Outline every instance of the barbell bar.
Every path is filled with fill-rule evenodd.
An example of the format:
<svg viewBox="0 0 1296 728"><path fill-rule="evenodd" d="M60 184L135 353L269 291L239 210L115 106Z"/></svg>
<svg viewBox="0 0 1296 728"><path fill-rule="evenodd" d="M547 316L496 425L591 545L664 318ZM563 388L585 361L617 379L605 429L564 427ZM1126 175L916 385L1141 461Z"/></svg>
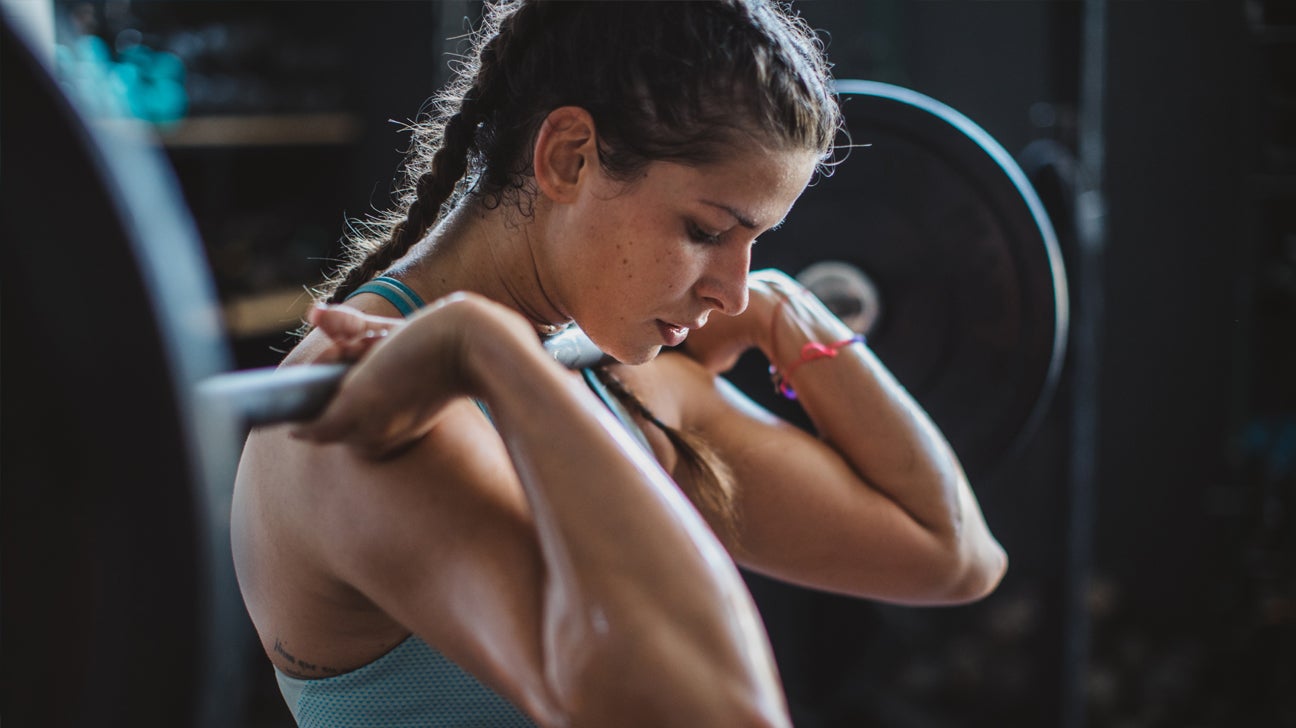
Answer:
<svg viewBox="0 0 1296 728"><path fill-rule="evenodd" d="M310 419L321 413L335 393L349 369L348 363L331 364L307 364L284 367L262 367L219 374L200 382L197 387L198 396L205 407L222 410L246 428ZM609 359L578 327L572 326L543 340L543 345L556 361L570 369L580 369L596 365Z"/></svg>

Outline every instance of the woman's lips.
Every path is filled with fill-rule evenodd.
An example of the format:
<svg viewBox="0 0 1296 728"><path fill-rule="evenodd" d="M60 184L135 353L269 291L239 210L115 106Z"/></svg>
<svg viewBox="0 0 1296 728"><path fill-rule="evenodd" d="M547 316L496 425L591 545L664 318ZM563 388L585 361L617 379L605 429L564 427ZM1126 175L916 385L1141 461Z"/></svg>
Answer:
<svg viewBox="0 0 1296 728"><path fill-rule="evenodd" d="M671 347L679 346L686 339L690 328L669 323L658 319L657 324L665 345Z"/></svg>

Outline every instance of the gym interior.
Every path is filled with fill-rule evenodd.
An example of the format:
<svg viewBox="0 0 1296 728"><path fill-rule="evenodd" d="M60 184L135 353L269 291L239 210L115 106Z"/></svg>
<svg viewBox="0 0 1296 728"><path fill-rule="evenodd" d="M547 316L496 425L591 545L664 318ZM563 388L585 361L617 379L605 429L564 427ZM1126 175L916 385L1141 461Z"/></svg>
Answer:
<svg viewBox="0 0 1296 728"><path fill-rule="evenodd" d="M783 227L762 240L752 264L820 278L820 296L847 314L869 315L875 349L948 434L1012 566L993 594L965 607L900 607L805 590L749 575L797 728L1211 728L1296 726L1296 185L1296 10L1285 0L803 0L794 6L825 42L855 145L835 173L812 186ZM0 714L10 727L95 725L284 728L293 724L232 583L222 516L241 437L235 404L194 393L204 380L278 364L310 303L309 289L336 258L347 218L387 205L405 141L402 129L440 85L481 5L470 0L4 0L0 104L0 202L3 212L0 528L3 691ZM770 389L761 361L743 359L731 378L752 392ZM771 397L763 404L796 421L795 406Z"/></svg>

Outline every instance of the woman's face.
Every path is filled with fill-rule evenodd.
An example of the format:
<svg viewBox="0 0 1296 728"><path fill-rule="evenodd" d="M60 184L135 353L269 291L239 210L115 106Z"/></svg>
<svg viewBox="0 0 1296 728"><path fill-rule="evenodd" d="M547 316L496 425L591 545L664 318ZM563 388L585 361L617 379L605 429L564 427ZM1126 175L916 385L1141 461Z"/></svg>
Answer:
<svg viewBox="0 0 1296 728"><path fill-rule="evenodd" d="M663 346L677 346L691 330L703 326L710 315L737 315L747 307L747 280L753 244L758 236L781 222L806 186L818 162L817 154L806 151L770 151L754 146L719 163L696 166L670 162L651 162L639 178L627 184L595 171L576 199L548 230L544 260L538 261L550 295L561 310L574 319L600 348L622 362L634 364L651 360Z"/></svg>

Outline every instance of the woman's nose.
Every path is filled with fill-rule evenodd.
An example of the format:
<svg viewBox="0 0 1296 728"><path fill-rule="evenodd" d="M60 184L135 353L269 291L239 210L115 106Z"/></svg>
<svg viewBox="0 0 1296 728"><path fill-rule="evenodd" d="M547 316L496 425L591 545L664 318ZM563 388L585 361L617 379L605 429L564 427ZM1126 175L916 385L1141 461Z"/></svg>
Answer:
<svg viewBox="0 0 1296 728"><path fill-rule="evenodd" d="M719 312L728 315L737 315L746 310L749 301L748 280L751 258L751 244L722 246L716 250L704 275L698 285L700 296Z"/></svg>

